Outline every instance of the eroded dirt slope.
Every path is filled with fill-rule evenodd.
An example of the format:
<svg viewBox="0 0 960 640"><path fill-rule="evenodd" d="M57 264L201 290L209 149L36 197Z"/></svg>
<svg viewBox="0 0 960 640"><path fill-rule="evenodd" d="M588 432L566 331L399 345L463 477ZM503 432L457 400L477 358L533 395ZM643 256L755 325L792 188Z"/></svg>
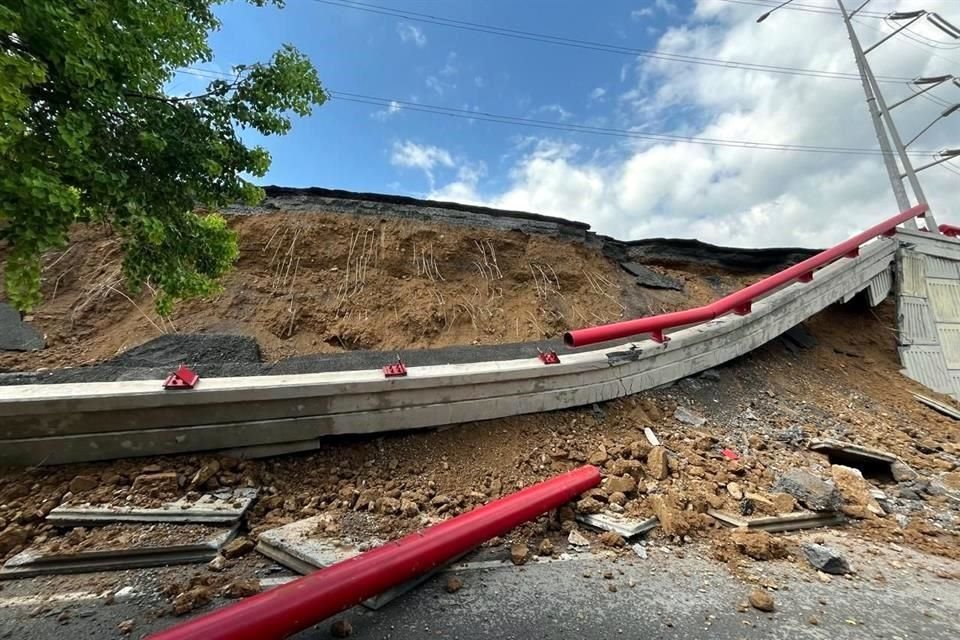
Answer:
<svg viewBox="0 0 960 640"><path fill-rule="evenodd" d="M167 331L237 333L256 337L266 360L305 354L358 349L397 350L461 344L492 344L555 337L567 329L704 303L742 283L745 277L656 269L684 282L684 292L640 288L616 263L584 245L545 236L389 218L380 219L339 214L274 214L229 217L240 238L241 255L235 270L225 278L223 293L212 299L182 303L168 321L156 316L150 291L135 297L126 290L121 275L120 239L106 228L76 228L72 247L45 257L43 276L44 303L28 318L46 336L48 348L41 352L0 355L0 368L15 370L79 365L104 360Z"/></svg>

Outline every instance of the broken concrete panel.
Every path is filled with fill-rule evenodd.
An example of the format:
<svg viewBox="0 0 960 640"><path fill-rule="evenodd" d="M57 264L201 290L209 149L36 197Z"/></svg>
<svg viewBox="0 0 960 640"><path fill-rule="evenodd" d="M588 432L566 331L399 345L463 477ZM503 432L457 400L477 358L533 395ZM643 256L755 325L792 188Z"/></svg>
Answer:
<svg viewBox="0 0 960 640"><path fill-rule="evenodd" d="M657 517L652 517L642 520L632 519L618 514L608 513L588 514L577 513L576 519L583 524L603 530L616 533L624 538L631 538L650 531L658 525Z"/></svg>
<svg viewBox="0 0 960 640"><path fill-rule="evenodd" d="M659 273L654 270L635 262L624 262L619 265L626 271L637 278L635 281L637 285L648 288L661 289L668 289L682 291L684 287L683 282Z"/></svg>
<svg viewBox="0 0 960 640"><path fill-rule="evenodd" d="M842 514L834 512L812 512L808 511L775 516L765 516L749 518L717 510L708 510L707 514L727 526L761 530L769 532L782 532L842 524L846 521Z"/></svg>
<svg viewBox="0 0 960 640"><path fill-rule="evenodd" d="M8 304L0 301L0 351L28 351L39 350L45 348L45 342L41 334L28 324L22 321L20 312Z"/></svg>
<svg viewBox="0 0 960 640"><path fill-rule="evenodd" d="M228 528L222 528L204 540L192 543L109 550L86 551L60 554L44 553L28 549L10 558L0 569L0 580L5 579L23 578L41 575L82 573L208 562L217 556L221 547L233 538L239 528L239 522Z"/></svg>
<svg viewBox="0 0 960 640"><path fill-rule="evenodd" d="M819 570L829 574L842 575L850 572L850 567L846 559L835 549L826 545L811 543L805 543L800 545L805 557L812 566Z"/></svg>
<svg viewBox="0 0 960 640"><path fill-rule="evenodd" d="M256 551L269 558L297 572L305 575L322 568L356 556L369 549L383 544L382 540L372 539L360 543L345 539L328 539L316 537L315 533L329 522L330 515L322 514L265 531L259 535ZM433 570L362 602L365 607L376 610L416 587L442 569L438 567Z"/></svg>
<svg viewBox="0 0 960 640"><path fill-rule="evenodd" d="M117 505L64 504L54 509L46 516L47 521L58 525L75 526L104 524L114 522L159 522L213 524L231 524L238 521L256 498L258 490L254 488L240 488L233 490L218 491L212 494L206 494L195 500L183 498L164 504L157 508L146 508Z"/></svg>

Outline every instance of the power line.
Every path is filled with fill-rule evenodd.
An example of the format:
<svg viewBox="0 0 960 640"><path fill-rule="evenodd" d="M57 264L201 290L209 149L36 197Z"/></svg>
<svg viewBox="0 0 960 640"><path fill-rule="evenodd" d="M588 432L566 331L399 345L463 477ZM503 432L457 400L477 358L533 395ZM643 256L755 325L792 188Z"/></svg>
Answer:
<svg viewBox="0 0 960 640"><path fill-rule="evenodd" d="M396 110L407 110L463 119L484 121L577 133L583 133L621 138L650 140L664 142L678 142L714 146L767 150L875 156L883 154L879 149L774 143L729 139L723 139L648 132L626 129L599 127L569 123L560 123L530 118L448 107L340 91L330 91L334 99ZM929 155L931 151L912 151L917 155Z"/></svg>
<svg viewBox="0 0 960 640"><path fill-rule="evenodd" d="M634 56L674 62L724 68L729 68L779 74L860 81L859 74L851 72L841 72L754 63L680 54L648 49L627 47L619 45L564 37L448 18L351 0L313 0L319 3L375 14L384 15L456 29L554 45L622 55ZM889 83L910 82L911 78L892 76L878 76L878 81Z"/></svg>
<svg viewBox="0 0 960 640"><path fill-rule="evenodd" d="M475 120L544 129L630 139L640 139L667 142L679 142L704 145L767 150L854 155L883 155L882 150L854 147L836 147L820 145L806 145L711 138L700 136L685 136L673 134L647 132L630 129L599 127L569 123L561 123L527 117L507 115L484 111L449 107L349 92L329 90L330 95L338 100L396 110L410 111L470 120ZM207 79L217 79L236 76L216 70L197 68L186 68L178 72ZM931 151L910 151L916 155L930 155Z"/></svg>
<svg viewBox="0 0 960 640"><path fill-rule="evenodd" d="M811 4L805 4L794 2L789 5L783 6L781 10L789 10L808 13L831 15L841 15L841 11L837 8L823 5ZM776 0L716 0L722 2L767 8L774 7L780 3ZM888 13L867 10L858 12L859 16L881 19L886 17Z"/></svg>

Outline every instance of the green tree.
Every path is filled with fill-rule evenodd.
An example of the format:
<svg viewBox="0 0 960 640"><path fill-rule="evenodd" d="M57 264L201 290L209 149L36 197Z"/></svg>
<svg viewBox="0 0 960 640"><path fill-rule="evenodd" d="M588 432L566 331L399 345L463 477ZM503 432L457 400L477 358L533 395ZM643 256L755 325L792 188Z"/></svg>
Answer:
<svg viewBox="0 0 960 640"><path fill-rule="evenodd" d="M291 127L290 114L305 116L328 98L309 59L287 44L267 62L237 67L229 79L211 81L205 92L191 96L171 96L164 90L178 70L213 59L207 35L221 26L212 9L224 0L0 0L0 238L7 240L6 295L23 312L40 302L41 253L67 245L69 227L76 222L107 223L124 238L124 275L134 293L147 283L158 291L157 309L168 314L176 300L210 294L238 257L237 241L221 216L196 214L236 202L255 203L264 194L244 176L263 177L271 161L266 149L244 145L239 134L247 128L264 135L285 134ZM282 6L284 0L247 0L253 4Z"/></svg>

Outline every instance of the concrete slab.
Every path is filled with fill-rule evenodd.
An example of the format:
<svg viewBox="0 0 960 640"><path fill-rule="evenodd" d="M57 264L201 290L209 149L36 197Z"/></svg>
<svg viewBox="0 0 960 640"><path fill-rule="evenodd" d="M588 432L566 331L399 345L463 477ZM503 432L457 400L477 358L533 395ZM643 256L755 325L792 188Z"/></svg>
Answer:
<svg viewBox="0 0 960 640"><path fill-rule="evenodd" d="M115 522L158 522L212 524L232 524L238 521L250 506L258 493L257 488L240 488L203 495L194 501L183 498L164 504L157 508L146 508L117 505L64 504L53 509L46 518L47 522L67 526L77 526L103 524Z"/></svg>
<svg viewBox="0 0 960 640"><path fill-rule="evenodd" d="M332 539L318 537L315 532L329 522L330 516L323 514L298 521L260 533L256 551L284 566L304 575L338 562L352 558L366 550L384 544L381 540L369 539L361 543L345 539ZM374 610L378 609L411 590L428 579L443 567L438 567L425 574L362 602L365 607Z"/></svg>
<svg viewBox="0 0 960 640"><path fill-rule="evenodd" d="M706 513L726 526L760 530L771 532L782 532L821 527L843 524L846 520L843 515L835 512L801 512L776 516L744 517L727 512L711 509Z"/></svg>
<svg viewBox="0 0 960 640"><path fill-rule="evenodd" d="M606 512L597 514L576 514L576 520L586 525L606 531L612 531L627 539L649 532L659 524L658 518L653 517L642 520L629 518L618 514Z"/></svg>
<svg viewBox="0 0 960 640"><path fill-rule="evenodd" d="M8 304L0 301L0 351L26 351L41 350L46 346L43 336L28 324L22 321L20 312Z"/></svg>
<svg viewBox="0 0 960 640"><path fill-rule="evenodd" d="M239 528L238 523L229 528L224 528L207 539L197 543L161 546L149 546L125 549L83 552L67 554L46 554L28 549L10 558L0 569L0 580L44 575L82 573L207 562L213 559L223 545L232 540Z"/></svg>

